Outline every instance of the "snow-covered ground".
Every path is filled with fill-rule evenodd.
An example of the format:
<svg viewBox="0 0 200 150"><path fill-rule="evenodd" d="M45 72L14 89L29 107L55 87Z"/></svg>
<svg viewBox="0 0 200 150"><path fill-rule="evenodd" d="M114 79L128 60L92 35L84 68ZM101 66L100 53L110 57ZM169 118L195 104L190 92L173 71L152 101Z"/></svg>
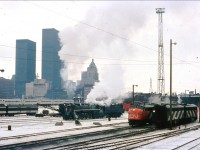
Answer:
<svg viewBox="0 0 200 150"><path fill-rule="evenodd" d="M76 131L72 129L77 128L93 126L97 126L94 122L99 123L103 125L109 124L120 123L122 122L127 123L127 127L128 125L127 114L126 114L120 118L115 119L111 119L109 122L107 118L102 119L86 120L81 120L81 126L77 126L74 121L66 121L64 120L60 117L52 117L48 116L42 117L37 118L33 116L20 115L12 117L1 117L0 120L0 139L4 137L8 137L20 135L24 135L28 134L45 132L62 130L69 129L67 132L59 133L46 134L39 136L15 139L1 140L0 141L0 145L11 144L21 142L34 140L39 139L43 139L51 137L56 137L82 133L100 130L104 129L115 128L111 126L100 128L94 128L87 130L80 130ZM170 150L176 148L180 145L187 142L188 141L190 141L199 137L200 139L200 129L192 131L191 132L182 134L168 139L163 140L138 148L140 150L140 149L145 150ZM188 149L200 143L199 139L191 146L192 145L188 146L187 145L181 148L180 149L180 150L184 149ZM58 126L54 125L58 122L62 122L64 124L60 126ZM196 149L200 150L200 146L199 145L195 147L192 149ZM197 122L192 124L186 126L188 127L195 124L199 124L198 121ZM10 125L12 130L8 130L8 125ZM185 128L185 126L181 126L181 128Z"/></svg>
<svg viewBox="0 0 200 150"><path fill-rule="evenodd" d="M61 118L63 117L49 117L51 116L39 117L37 118L33 116L19 115L18 116L10 117L1 117L0 126L0 145L4 145L18 143L28 141L37 140L56 137L71 135L100 130L114 128L113 126L97 128L92 128L88 130L72 130L75 128L90 127L99 126L95 124L98 123L104 125L118 123L123 123L121 122L127 123L127 127L128 126L127 115L122 116L121 118L113 119L112 118L109 122L107 118L102 119L84 120L80 120L81 124L82 125L77 125L76 126L75 121L66 121ZM63 130L63 132L55 133L48 133L43 135L30 137L21 138L15 139L1 140L1 138L22 135L45 132L53 131L57 131L59 130ZM61 123L62 121L63 125L59 126L56 125L56 123ZM8 126L11 126L11 130L8 130ZM64 130L68 130L65 133Z"/></svg>
<svg viewBox="0 0 200 150"><path fill-rule="evenodd" d="M143 146L142 145L139 149L138 147L137 150L175 150L173 149L180 150L190 150L188 149L196 150L200 150L200 129L198 129L189 132L174 136L174 137L164 139L160 141L154 142L154 143ZM189 124L180 126L181 129L189 127L200 124L199 122ZM178 130L178 126L176 129L170 130L168 131ZM191 142L191 141L195 141L189 144L185 144L186 143ZM178 147L182 145L183 145L184 143L185 145L179 148ZM165 129L166 131L169 129Z"/></svg>

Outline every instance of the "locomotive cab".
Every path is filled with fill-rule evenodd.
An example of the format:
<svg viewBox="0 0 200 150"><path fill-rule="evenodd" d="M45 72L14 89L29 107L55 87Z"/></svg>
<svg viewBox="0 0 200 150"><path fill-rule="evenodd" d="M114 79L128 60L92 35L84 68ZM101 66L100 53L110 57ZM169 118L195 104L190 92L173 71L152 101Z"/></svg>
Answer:
<svg viewBox="0 0 200 150"><path fill-rule="evenodd" d="M130 108L128 112L128 117L129 125L133 126L134 125L144 125L148 123L150 124L152 123L152 119L154 115L155 110L154 109L154 105L148 104L145 104L141 105L135 105Z"/></svg>

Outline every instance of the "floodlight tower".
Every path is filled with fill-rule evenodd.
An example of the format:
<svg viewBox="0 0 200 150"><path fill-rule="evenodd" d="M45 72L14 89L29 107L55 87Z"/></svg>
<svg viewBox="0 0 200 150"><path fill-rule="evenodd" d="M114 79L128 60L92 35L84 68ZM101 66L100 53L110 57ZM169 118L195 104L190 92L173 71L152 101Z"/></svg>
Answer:
<svg viewBox="0 0 200 150"><path fill-rule="evenodd" d="M158 94L160 94L164 95L165 93L165 84L164 67L164 56L163 39L163 24L162 15L165 11L165 8L156 8L156 12L158 15L158 73L157 90Z"/></svg>

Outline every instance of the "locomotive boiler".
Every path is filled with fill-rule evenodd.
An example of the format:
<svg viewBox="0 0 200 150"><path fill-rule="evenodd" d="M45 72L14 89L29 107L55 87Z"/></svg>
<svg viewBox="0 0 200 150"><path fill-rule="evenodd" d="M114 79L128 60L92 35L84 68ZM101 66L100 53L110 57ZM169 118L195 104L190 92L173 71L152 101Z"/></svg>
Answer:
<svg viewBox="0 0 200 150"><path fill-rule="evenodd" d="M76 103L72 103L70 104L60 104L59 107L59 111L61 115L62 115L64 120L75 119L91 119L107 117L108 118L116 118L121 116L124 112L123 105L121 104L112 104L109 106L103 106L91 104Z"/></svg>

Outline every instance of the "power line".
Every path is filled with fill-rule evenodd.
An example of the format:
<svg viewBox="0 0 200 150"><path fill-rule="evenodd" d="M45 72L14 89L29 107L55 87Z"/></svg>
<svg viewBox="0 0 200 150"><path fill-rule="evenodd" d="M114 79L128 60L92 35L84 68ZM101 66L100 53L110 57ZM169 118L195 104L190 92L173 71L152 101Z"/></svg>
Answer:
<svg viewBox="0 0 200 150"><path fill-rule="evenodd" d="M91 58L98 59L102 60L100 59L105 60L113 60L117 61L115 60L122 61L128 61L143 62L157 62L155 61L138 60L132 60L128 59L130 60L126 59L112 58L98 57L87 56L81 55L70 54L66 54L62 53L62 55L70 56L75 57L82 57L89 58L93 59ZM17 49L15 48L17 47L11 46L0 44L0 46L12 48ZM45 53L52 54L50 53L54 54L53 53L57 54L57 52L49 52L43 51L43 53ZM38 50L38 48L36 51L42 52L42 50ZM25 50L27 49L20 48L20 49ZM1 55L0 57L2 57Z"/></svg>
<svg viewBox="0 0 200 150"><path fill-rule="evenodd" d="M156 52L158 52L158 51L142 44L136 42L124 37L120 35L118 35L114 33L110 32L100 28L93 25L91 25L87 23L73 18L62 14L52 10L45 7L43 7L39 5L26 0L25 0L26 2L41 8L49 11L53 13L64 17L79 23L95 29L103 32L115 37L117 37L124 40L128 41L135 44L136 45L140 46L146 49ZM183 62L187 62L187 61L179 59L180 58L173 57L173 58ZM190 63L186 63L189 64L195 67L200 68L200 67L192 64ZM162 55L168 56L170 55L164 54ZM104 59L102 58L94 58L96 59ZM82 57L89 57L87 56L79 56ZM129 61L131 60L126 60ZM91 57L93 58L95 57Z"/></svg>
<svg viewBox="0 0 200 150"><path fill-rule="evenodd" d="M103 32L115 37L117 37L124 40L134 44L142 47L148 50L155 51L153 52L158 52L158 51L154 49L144 45L131 40L120 35L118 35L116 34L105 30L89 24L79 20L73 18L62 14L52 10L45 7L43 7L39 5L26 0L24 1L30 4L41 8L49 11L53 13L64 17L79 23L95 29ZM145 62L156 62L154 61L150 61L134 60L129 60L113 58L104 58L88 56L79 55L69 54L61 54L64 55L75 57L80 57L91 58L98 59L113 60L128 61ZM200 68L200 67L184 60L178 59L180 58L173 57L173 58L178 60L186 64L188 64L198 68ZM0 45L1 46L9 47L12 48L16 48L16 47L5 45L1 44L3 45ZM164 54L165 56L169 56L170 55ZM42 52L41 49L40 51ZM9 58L11 57L6 57ZM5 56L4 58L6 58ZM39 61L41 61L40 59ZM72 63L74 63L73 61ZM83 62L82 64L84 64Z"/></svg>
<svg viewBox="0 0 200 150"><path fill-rule="evenodd" d="M126 41L128 41L135 44L136 45L137 45L144 48L152 51L156 51L156 52L158 51L147 46L131 40L127 38L117 34L107 31L101 28L97 27L93 25L91 25L87 23L73 18L66 15L64 15L60 13L57 12L45 7L39 5L26 0L24 1L28 3L29 3L38 7L49 11L60 16L62 16L71 20L75 22L77 22L84 25L95 29L103 32L112 36L117 37Z"/></svg>
<svg viewBox="0 0 200 150"><path fill-rule="evenodd" d="M115 64L117 63L113 64L112 63L108 64L108 63L106 64L97 64L100 65L157 65L155 64L148 64L151 63L156 63L156 61L152 61L140 60L128 60L124 59L108 58L93 57L89 56L76 55L68 54L62 54L64 55L76 57L82 57L98 59L107 60L113 60L117 61L115 60L122 61L131 61L138 62L149 63L147 64ZM200 67L193 64L194 63L200 63L200 62L192 62L192 61L190 62L178 59L179 58L175 58L181 62L179 63L173 63L173 65L189 64L190 65L200 68ZM73 62L66 62L69 64L89 64L89 63ZM16 49L17 48L13 46L3 45L5 44L0 44L0 46L12 48ZM15 58L11 57L0 56L2 58L11 59L15 60ZM54 62L54 60L46 60L44 61ZM54 52L43 52L46 53L56 53ZM38 60L38 59L35 61L41 61L43 60ZM27 60L29 59L25 59L23 60ZM42 52L42 50L39 51ZM165 64L168 65L170 64ZM38 51L37 49L36 51Z"/></svg>

